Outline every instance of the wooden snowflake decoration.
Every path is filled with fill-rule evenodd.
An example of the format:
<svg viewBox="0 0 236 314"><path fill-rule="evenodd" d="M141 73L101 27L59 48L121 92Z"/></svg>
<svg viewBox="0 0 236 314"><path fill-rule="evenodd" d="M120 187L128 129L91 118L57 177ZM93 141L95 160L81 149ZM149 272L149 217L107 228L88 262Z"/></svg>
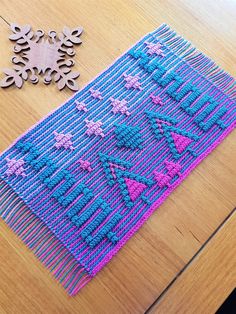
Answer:
<svg viewBox="0 0 236 314"><path fill-rule="evenodd" d="M64 27L62 33L57 34L55 31L49 31L46 37L42 30L38 30L35 32L31 31L31 25L20 26L15 24L11 24L12 35L10 35L9 39L16 42L13 51L18 55L12 56L13 69L4 69L3 71L6 75L0 82L0 87L7 87L14 84L19 88L21 88L24 82L28 79L35 85L39 80L38 75L43 74L43 80L45 84L50 84L53 79L56 83L60 91L66 86L74 91L78 90L78 85L75 79L81 75L77 72L71 72L71 68L74 64L74 60L68 57L74 56L75 52L73 48L73 44L81 44L81 40L79 37L84 29L80 27L72 30L68 27Z"/></svg>

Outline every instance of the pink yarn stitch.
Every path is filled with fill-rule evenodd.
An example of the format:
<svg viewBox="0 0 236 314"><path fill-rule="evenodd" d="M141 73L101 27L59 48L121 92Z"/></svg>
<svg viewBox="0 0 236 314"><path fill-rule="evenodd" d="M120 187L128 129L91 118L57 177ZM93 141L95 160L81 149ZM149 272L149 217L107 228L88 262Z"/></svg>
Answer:
<svg viewBox="0 0 236 314"><path fill-rule="evenodd" d="M163 103L162 100L159 96L155 96L153 93L150 95L150 99L151 98L153 103L156 104L161 105L162 107Z"/></svg>
<svg viewBox="0 0 236 314"><path fill-rule="evenodd" d="M109 99L111 100L111 104L113 107L112 111L113 113L117 113L119 112L123 114L126 114L128 116L130 115L130 111L129 113L127 106L127 101L123 99L124 100L115 99L112 97Z"/></svg>
<svg viewBox="0 0 236 314"><path fill-rule="evenodd" d="M164 132L162 128L162 124L169 125L170 125L172 124L166 121L164 121L160 119L156 119L156 120L158 127L159 130L162 135Z"/></svg>
<svg viewBox="0 0 236 314"><path fill-rule="evenodd" d="M172 179L177 173L179 177L181 175L180 172L182 168L182 166L178 163L176 163L171 161L165 160L165 164L168 171L168 174Z"/></svg>
<svg viewBox="0 0 236 314"><path fill-rule="evenodd" d="M125 168L118 165L114 164L110 162L110 164L109 162L111 172L114 179L116 179L115 168L123 170L125 170Z"/></svg>
<svg viewBox="0 0 236 314"><path fill-rule="evenodd" d="M105 137L103 136L105 136L101 127L104 124L100 121L95 122L91 120L85 119L86 127L88 128L85 134L89 135L89 136L93 134L97 136Z"/></svg>
<svg viewBox="0 0 236 314"><path fill-rule="evenodd" d="M171 179L172 178L168 175L155 171L154 172L154 177L156 181L157 181L159 186L162 188L166 186L170 187L169 186L169 183Z"/></svg>
<svg viewBox="0 0 236 314"><path fill-rule="evenodd" d="M163 46L159 43L155 43L157 44L146 42L144 43L146 44L148 49L147 53L152 55L153 54L159 55L164 57L165 56L161 48Z"/></svg>
<svg viewBox="0 0 236 314"><path fill-rule="evenodd" d="M125 87L128 89L132 88L142 90L143 88L141 87L141 83L139 82L140 78L138 75L133 76L131 75L123 74L124 77L126 82Z"/></svg>
<svg viewBox="0 0 236 314"><path fill-rule="evenodd" d="M56 142L54 146L59 149L60 148L70 149L72 150L74 149L73 144L71 140L72 136L72 134L68 133L67 134L59 133L55 131L52 133L56 136L55 137Z"/></svg>
<svg viewBox="0 0 236 314"><path fill-rule="evenodd" d="M129 178L125 178L125 182L127 186L131 200L134 201L138 198L143 191L147 188L147 185L141 183Z"/></svg>
<svg viewBox="0 0 236 314"><path fill-rule="evenodd" d="M92 171L91 164L89 161L85 160L79 159L80 167L81 169L86 170L89 172L90 172Z"/></svg>
<svg viewBox="0 0 236 314"><path fill-rule="evenodd" d="M98 90L94 90L93 88L89 88L91 89L89 90L91 94L92 97L96 99L102 100L103 98L101 92Z"/></svg>
<svg viewBox="0 0 236 314"><path fill-rule="evenodd" d="M25 177L26 175L23 168L24 164L24 160L22 159L18 159L20 160L6 158L7 164L8 170L7 168L6 175L9 176L15 174L16 176L20 176Z"/></svg>
<svg viewBox="0 0 236 314"><path fill-rule="evenodd" d="M79 102L76 100L75 102L77 106L75 107L80 111L82 111L87 112L88 110L86 106L83 102Z"/></svg>
<svg viewBox="0 0 236 314"><path fill-rule="evenodd" d="M191 142L192 144L192 139L189 138L185 136L178 134L174 132L171 132L172 137L174 141L176 148L179 153L182 153Z"/></svg>

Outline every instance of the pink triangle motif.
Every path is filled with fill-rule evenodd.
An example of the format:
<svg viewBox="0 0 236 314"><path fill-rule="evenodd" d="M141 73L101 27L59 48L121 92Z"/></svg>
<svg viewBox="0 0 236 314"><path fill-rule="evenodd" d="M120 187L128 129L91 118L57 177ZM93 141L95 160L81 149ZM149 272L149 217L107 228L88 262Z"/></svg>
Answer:
<svg viewBox="0 0 236 314"><path fill-rule="evenodd" d="M191 142L192 144L192 140L191 139L187 137L174 132L171 132L172 137L174 141L174 143L178 152L178 153L182 153Z"/></svg>
<svg viewBox="0 0 236 314"><path fill-rule="evenodd" d="M129 193L129 195L132 201L135 201L137 199L147 186L145 184L141 183L129 178L125 178L125 182L127 186Z"/></svg>

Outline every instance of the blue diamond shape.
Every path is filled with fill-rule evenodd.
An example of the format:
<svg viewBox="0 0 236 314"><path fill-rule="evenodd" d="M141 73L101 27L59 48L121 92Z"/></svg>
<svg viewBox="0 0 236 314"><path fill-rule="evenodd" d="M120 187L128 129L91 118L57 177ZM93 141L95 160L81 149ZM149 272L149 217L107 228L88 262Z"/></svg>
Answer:
<svg viewBox="0 0 236 314"><path fill-rule="evenodd" d="M122 124L120 125L116 125L115 134L116 134L117 144L115 144L119 147L124 147L132 149L136 149L137 148L141 149L143 148L141 144L142 144L143 140L141 137L140 130L141 130L139 127L135 126L134 127L128 126L126 124Z"/></svg>

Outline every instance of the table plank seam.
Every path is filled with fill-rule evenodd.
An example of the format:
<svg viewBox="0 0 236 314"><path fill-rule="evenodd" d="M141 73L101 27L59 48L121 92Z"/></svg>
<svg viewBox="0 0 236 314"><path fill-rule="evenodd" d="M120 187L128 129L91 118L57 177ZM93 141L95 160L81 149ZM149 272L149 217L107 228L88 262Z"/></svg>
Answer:
<svg viewBox="0 0 236 314"><path fill-rule="evenodd" d="M164 296L167 292L177 280L183 273L193 262L204 249L212 239L222 228L233 215L236 211L236 207L230 211L230 212L224 219L220 224L207 239L199 249L185 265L176 275L165 288L155 300L147 309L144 313L147 314L151 311L154 306L160 302L160 301Z"/></svg>

